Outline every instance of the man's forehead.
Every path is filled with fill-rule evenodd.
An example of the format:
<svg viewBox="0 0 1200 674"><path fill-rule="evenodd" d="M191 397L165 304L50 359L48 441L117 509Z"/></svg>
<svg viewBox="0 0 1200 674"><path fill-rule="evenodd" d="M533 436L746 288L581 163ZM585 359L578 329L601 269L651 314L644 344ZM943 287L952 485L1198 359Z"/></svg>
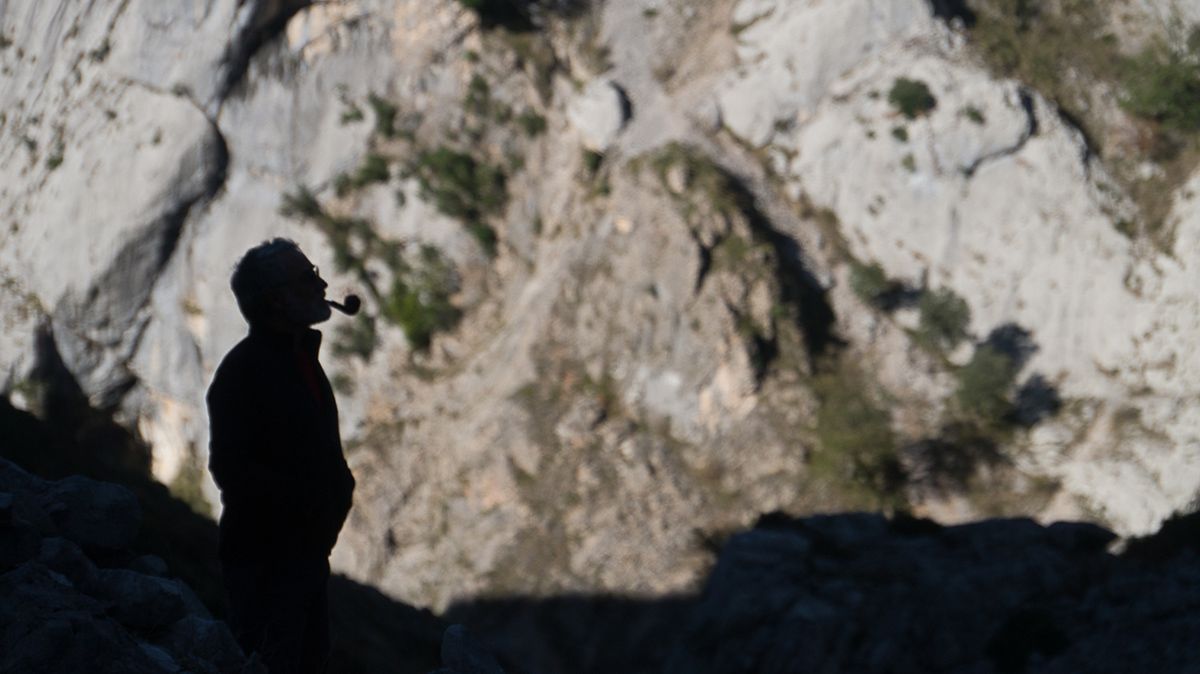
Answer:
<svg viewBox="0 0 1200 674"><path fill-rule="evenodd" d="M277 254L276 259L278 264L283 267L290 269L302 268L307 269L313 266L310 260L298 249L286 249Z"/></svg>

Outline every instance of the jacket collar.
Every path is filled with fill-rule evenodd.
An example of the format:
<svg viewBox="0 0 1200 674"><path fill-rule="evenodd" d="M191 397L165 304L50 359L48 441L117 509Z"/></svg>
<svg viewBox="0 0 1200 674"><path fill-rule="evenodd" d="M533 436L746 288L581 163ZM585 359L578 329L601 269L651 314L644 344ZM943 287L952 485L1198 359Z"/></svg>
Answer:
<svg viewBox="0 0 1200 674"><path fill-rule="evenodd" d="M275 349L285 349L292 348L296 343L294 333L285 332L259 325L251 325L249 333L250 339L266 344ZM310 328L301 333L299 344L305 352L315 357L322 342L322 332Z"/></svg>

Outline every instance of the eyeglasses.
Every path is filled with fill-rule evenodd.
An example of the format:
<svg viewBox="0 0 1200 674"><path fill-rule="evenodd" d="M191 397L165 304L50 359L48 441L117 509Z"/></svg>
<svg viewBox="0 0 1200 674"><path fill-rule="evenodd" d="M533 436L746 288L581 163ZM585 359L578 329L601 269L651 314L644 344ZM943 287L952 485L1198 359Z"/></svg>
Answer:
<svg viewBox="0 0 1200 674"><path fill-rule="evenodd" d="M299 280L311 282L319 282L322 280L319 272L319 268L314 264L308 271L300 276Z"/></svg>
<svg viewBox="0 0 1200 674"><path fill-rule="evenodd" d="M318 266L313 265L308 269L298 274L291 277L281 279L269 287L273 288L294 284L305 284L324 283L320 275Z"/></svg>

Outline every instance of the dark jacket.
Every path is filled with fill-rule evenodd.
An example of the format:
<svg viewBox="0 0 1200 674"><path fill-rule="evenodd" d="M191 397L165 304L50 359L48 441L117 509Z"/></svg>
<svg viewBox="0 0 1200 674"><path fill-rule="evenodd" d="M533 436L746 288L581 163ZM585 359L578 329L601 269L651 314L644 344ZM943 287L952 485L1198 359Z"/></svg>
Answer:
<svg viewBox="0 0 1200 674"><path fill-rule="evenodd" d="M350 507L355 483L345 461L340 441L336 403L328 381L316 358L322 334L314 329L306 332L298 346L293 336L253 327L248 335L228 353L216 371L207 396L211 432L209 466L221 494L223 510L220 520L220 555L227 562L267 560L285 556L330 554Z"/></svg>

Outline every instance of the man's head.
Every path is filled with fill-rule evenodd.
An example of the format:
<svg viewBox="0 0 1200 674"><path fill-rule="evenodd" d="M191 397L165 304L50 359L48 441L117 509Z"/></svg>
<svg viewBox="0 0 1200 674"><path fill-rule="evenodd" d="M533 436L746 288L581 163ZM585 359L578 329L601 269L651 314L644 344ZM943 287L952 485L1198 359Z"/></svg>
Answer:
<svg viewBox="0 0 1200 674"><path fill-rule="evenodd" d="M277 238L250 249L237 264L231 279L231 285L242 314L251 325L261 325L289 331L297 331L328 319L330 315L330 307L324 300L324 291L327 286L316 268L292 240Z"/></svg>

